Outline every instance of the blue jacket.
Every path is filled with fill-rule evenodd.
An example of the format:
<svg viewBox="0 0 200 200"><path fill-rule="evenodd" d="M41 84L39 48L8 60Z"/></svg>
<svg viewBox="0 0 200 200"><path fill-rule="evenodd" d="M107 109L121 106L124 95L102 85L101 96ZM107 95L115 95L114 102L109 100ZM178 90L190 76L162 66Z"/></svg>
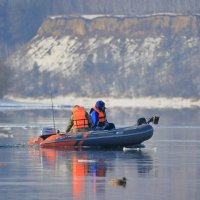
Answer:
<svg viewBox="0 0 200 200"><path fill-rule="evenodd" d="M93 127L99 126L98 125L99 119L99 115L97 111L95 110L93 110L91 114L92 119L93 123Z"/></svg>
<svg viewBox="0 0 200 200"><path fill-rule="evenodd" d="M107 123L99 122L99 113L95 110L93 110L91 114L93 125L92 123L92 128L95 130L103 130L107 128L108 125L109 127L109 123Z"/></svg>

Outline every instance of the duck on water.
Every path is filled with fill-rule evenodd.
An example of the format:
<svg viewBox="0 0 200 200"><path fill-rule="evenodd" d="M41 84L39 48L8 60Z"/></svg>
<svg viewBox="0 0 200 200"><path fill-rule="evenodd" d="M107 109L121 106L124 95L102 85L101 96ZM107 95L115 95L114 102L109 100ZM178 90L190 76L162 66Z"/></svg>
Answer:
<svg viewBox="0 0 200 200"><path fill-rule="evenodd" d="M127 182L127 178L125 177L121 178L123 179L113 179L110 181L111 185L116 186L121 186L125 187Z"/></svg>

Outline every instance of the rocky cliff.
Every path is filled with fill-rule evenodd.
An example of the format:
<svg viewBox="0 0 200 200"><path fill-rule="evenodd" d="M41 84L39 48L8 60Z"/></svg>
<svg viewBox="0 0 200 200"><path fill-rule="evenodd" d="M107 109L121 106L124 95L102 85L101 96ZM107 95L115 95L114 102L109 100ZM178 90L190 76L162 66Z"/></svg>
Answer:
<svg viewBox="0 0 200 200"><path fill-rule="evenodd" d="M173 15L152 15L140 17L114 16L88 16L56 16L48 17L39 29L37 34L29 43L19 50L10 58L9 63L16 71L14 79L15 85L10 92L20 95L37 96L45 96L49 94L49 90L50 84L54 94L66 95L73 94L79 96L88 96L92 97L105 96L127 97L142 96L167 96L200 97L200 83L199 78L200 68L199 64L200 58L200 17L197 15L193 16Z"/></svg>

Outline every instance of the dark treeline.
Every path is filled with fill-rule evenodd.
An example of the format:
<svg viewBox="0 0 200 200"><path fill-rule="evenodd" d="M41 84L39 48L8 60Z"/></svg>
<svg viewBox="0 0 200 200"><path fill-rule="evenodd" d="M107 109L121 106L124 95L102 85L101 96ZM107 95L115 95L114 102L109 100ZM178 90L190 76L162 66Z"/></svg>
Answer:
<svg viewBox="0 0 200 200"><path fill-rule="evenodd" d="M6 94L9 89L9 88L11 81L11 71L9 67L5 65L3 61L0 60L0 98L1 98Z"/></svg>
<svg viewBox="0 0 200 200"><path fill-rule="evenodd" d="M141 15L159 13L169 13L196 14L200 13L200 0L138 0L114 0L110 1L106 0L86 0L45 0L41 1L33 0L0 0L0 58L6 55L4 54L9 54L10 49L26 42L30 40L36 33L45 18L50 15L58 15L65 14L63 15L92 14L102 14L125 15Z"/></svg>
<svg viewBox="0 0 200 200"><path fill-rule="evenodd" d="M35 35L38 28L41 24L44 18L46 17L47 13L43 12L44 9L47 1L21 0L23 1L17 0L0 0L0 47L2 51L1 51L0 55L1 59L5 54L9 53L9 49L17 46L26 42L32 38Z"/></svg>

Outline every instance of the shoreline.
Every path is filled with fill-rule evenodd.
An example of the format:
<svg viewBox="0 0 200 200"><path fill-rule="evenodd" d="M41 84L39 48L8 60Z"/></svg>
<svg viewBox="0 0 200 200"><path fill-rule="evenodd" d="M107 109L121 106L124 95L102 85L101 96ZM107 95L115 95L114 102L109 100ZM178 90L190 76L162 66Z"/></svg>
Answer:
<svg viewBox="0 0 200 200"><path fill-rule="evenodd" d="M60 106L67 107L72 107L75 105L81 105L85 107L93 107L96 101L98 100L102 100L106 103L106 107L113 108L113 107L128 108L134 108L155 109L177 109L192 108L196 108L200 107L200 101L199 99L195 99L189 98L187 99L178 97L174 98L165 98L161 97L155 98L151 97L133 98L104 98L106 97L98 98L81 97L65 96L59 96L57 97L52 99L54 107ZM10 96L5 97L7 98L2 99L3 101L14 102L23 106L23 104L29 105L31 108L31 105L38 105L50 107L52 106L51 99L52 98L45 98L41 99L35 98L21 98Z"/></svg>

